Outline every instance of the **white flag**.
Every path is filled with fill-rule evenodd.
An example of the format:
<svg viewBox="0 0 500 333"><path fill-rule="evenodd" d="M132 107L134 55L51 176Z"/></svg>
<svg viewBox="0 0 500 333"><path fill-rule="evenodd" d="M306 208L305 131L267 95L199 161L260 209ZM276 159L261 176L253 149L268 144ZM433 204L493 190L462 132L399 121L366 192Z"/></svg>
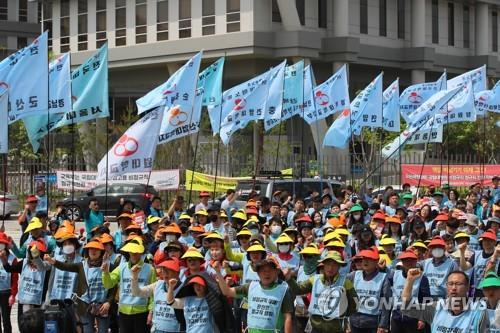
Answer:
<svg viewBox="0 0 500 333"><path fill-rule="evenodd" d="M158 141L158 136L164 109L163 107L158 107L140 119L127 130L113 146L107 154L108 159L104 156L98 165L98 176L97 180L105 180L107 174L109 178L132 172L148 172L152 169Z"/></svg>
<svg viewBox="0 0 500 333"><path fill-rule="evenodd" d="M8 91L4 89L0 96L0 154L8 154L8 122L9 118L8 111Z"/></svg>
<svg viewBox="0 0 500 333"><path fill-rule="evenodd" d="M389 131L400 132L400 123L399 100L399 79L397 79L383 92L383 129Z"/></svg>
<svg viewBox="0 0 500 333"><path fill-rule="evenodd" d="M500 113L500 79L491 90L487 90L479 92L480 93L475 93L475 105L478 116L484 116L487 111L489 112Z"/></svg>

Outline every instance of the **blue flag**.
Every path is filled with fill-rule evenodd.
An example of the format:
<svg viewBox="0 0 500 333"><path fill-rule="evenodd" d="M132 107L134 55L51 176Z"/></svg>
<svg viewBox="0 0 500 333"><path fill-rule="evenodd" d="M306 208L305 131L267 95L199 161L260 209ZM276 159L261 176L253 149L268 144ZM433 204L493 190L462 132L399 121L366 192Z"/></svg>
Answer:
<svg viewBox="0 0 500 333"><path fill-rule="evenodd" d="M401 115L405 120L408 124L410 121L410 115L432 96L439 91L447 89L446 74L447 73L443 73L441 77L435 82L430 82L422 83L410 86L404 90L400 97L400 111Z"/></svg>
<svg viewBox="0 0 500 333"><path fill-rule="evenodd" d="M351 104L352 118L355 120L352 126L356 135L360 135L362 127L366 127L377 128L382 127L382 122L383 86L383 73L380 73L363 91L362 90Z"/></svg>
<svg viewBox="0 0 500 333"><path fill-rule="evenodd" d="M210 118L215 120L211 121L214 135L220 132L220 128L224 119L230 114L233 109L243 109L246 103L246 100L262 82L262 81L267 79L268 71L262 74L227 90L223 93L221 105L209 110ZM263 114L263 110L258 110L259 114L258 115L259 119Z"/></svg>
<svg viewBox="0 0 500 333"><path fill-rule="evenodd" d="M475 94L475 104L478 116L484 116L485 112L489 112L500 113L500 79L491 90L486 90Z"/></svg>
<svg viewBox="0 0 500 333"><path fill-rule="evenodd" d="M48 89L48 61L47 32L44 32L29 45L6 58L0 64L0 85L9 90L9 122L13 122L38 113L47 113Z"/></svg>
<svg viewBox="0 0 500 333"><path fill-rule="evenodd" d="M261 80L257 81L257 85L252 86L252 91L244 97L243 96L235 98L229 99L226 105L232 106L231 108L221 124L220 135L222 141L226 146L229 142L230 138L234 132L245 127L250 121L255 120L262 119L266 108L266 102L268 97L269 87L269 83L271 79L276 71L271 70L259 76Z"/></svg>
<svg viewBox="0 0 500 333"><path fill-rule="evenodd" d="M447 81L447 89L452 89L467 84L469 80L472 80L473 90L475 92L485 91L487 87L486 64L480 67L462 74Z"/></svg>
<svg viewBox="0 0 500 333"><path fill-rule="evenodd" d="M138 108L138 115L148 110L161 106L168 107L175 106L176 104L193 105L194 103L195 91L197 84L199 69L203 51L200 51L188 61L178 70L164 83L149 92L144 96L135 101Z"/></svg>
<svg viewBox="0 0 500 333"><path fill-rule="evenodd" d="M9 120L8 113L8 92L5 88L0 94L0 154L8 154L8 118Z"/></svg>
<svg viewBox="0 0 500 333"><path fill-rule="evenodd" d="M346 65L344 65L331 77L320 85L314 88L314 96L315 110L311 112L309 111L304 111L304 119L309 125L317 121L325 118L335 113L349 108L350 100L349 100L347 76Z"/></svg>
<svg viewBox="0 0 500 333"><path fill-rule="evenodd" d="M389 131L400 132L400 123L399 100L399 79L397 79L383 92L383 129Z"/></svg>
<svg viewBox="0 0 500 333"><path fill-rule="evenodd" d="M109 116L108 98L108 47L105 43L97 52L84 63L74 70L71 75L72 79L71 83L72 87L72 107L71 111L65 113L63 117L52 129L58 128L69 125Z"/></svg>
<svg viewBox="0 0 500 333"><path fill-rule="evenodd" d="M198 76L197 88L203 88L203 92L202 105L208 107L217 105L221 103L222 93L222 87L223 71L225 59L226 58L222 57L202 71Z"/></svg>
<svg viewBox="0 0 500 333"><path fill-rule="evenodd" d="M284 92L286 60L285 59L282 63L271 70L270 81L268 86L268 90L269 88L264 115L262 118L264 121L264 127L265 131L267 131L283 120L282 119L283 97Z"/></svg>
<svg viewBox="0 0 500 333"><path fill-rule="evenodd" d="M315 112L314 93L314 89L316 85L314 74L311 66L309 65L304 69L303 78L303 84L304 90L303 92L304 100L302 108L299 113L305 120L305 114L312 114Z"/></svg>
<svg viewBox="0 0 500 333"><path fill-rule="evenodd" d="M304 61L302 60L290 66L286 66L285 70L284 81L283 104L281 121L286 121L294 116L302 113L302 108L304 89Z"/></svg>
<svg viewBox="0 0 500 333"><path fill-rule="evenodd" d="M49 104L50 114L48 118L46 114L41 115L31 116L23 119L24 124L27 132L28 137L33 147L33 151L37 153L39 146L39 139L43 138L54 125L61 120L65 113L71 111L71 87L70 64L70 55L67 53L60 56L49 64Z"/></svg>
<svg viewBox="0 0 500 333"><path fill-rule="evenodd" d="M203 88L198 88L196 92L194 105L187 105L179 104L169 108L170 109L165 109L165 114L163 118L159 133L158 143L161 144L166 143L185 136L199 132L201 116L202 102L204 95Z"/></svg>
<svg viewBox="0 0 500 333"><path fill-rule="evenodd" d="M458 87L450 90L441 90L432 96L423 104L419 108L413 112L412 116L413 124L409 124L405 130L401 133L399 137L394 139L391 143L385 146L382 150L382 154L385 158L397 156L396 152L401 149L407 144L409 139L424 126L424 123L434 118L435 114L458 93L461 88Z"/></svg>

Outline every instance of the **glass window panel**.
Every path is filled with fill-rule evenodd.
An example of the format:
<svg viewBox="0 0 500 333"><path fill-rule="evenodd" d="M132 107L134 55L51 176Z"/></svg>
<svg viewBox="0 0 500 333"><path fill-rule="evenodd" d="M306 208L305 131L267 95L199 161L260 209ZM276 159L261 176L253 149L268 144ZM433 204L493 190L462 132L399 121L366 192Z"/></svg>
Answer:
<svg viewBox="0 0 500 333"><path fill-rule="evenodd" d="M136 25L146 25L147 21L147 9L146 5L139 5L137 6L136 7Z"/></svg>
<svg viewBox="0 0 500 333"><path fill-rule="evenodd" d="M166 22L168 22L168 1L158 1L157 4L157 23Z"/></svg>
<svg viewBox="0 0 500 333"><path fill-rule="evenodd" d="M126 10L125 8L121 8L116 10L116 28L125 28L126 26Z"/></svg>
<svg viewBox="0 0 500 333"><path fill-rule="evenodd" d="M203 0L202 5L202 14L203 16L214 15L215 13L215 0Z"/></svg>
<svg viewBox="0 0 500 333"><path fill-rule="evenodd" d="M191 0L179 0L179 19L186 19L191 18Z"/></svg>

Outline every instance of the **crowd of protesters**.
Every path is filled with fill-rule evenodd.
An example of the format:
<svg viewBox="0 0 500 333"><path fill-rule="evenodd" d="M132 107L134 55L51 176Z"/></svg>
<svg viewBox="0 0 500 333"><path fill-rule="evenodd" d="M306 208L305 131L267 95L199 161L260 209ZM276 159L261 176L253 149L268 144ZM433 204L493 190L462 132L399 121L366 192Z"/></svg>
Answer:
<svg viewBox="0 0 500 333"><path fill-rule="evenodd" d="M187 206L181 196L163 210L161 197L153 197L147 207L139 207L133 202L124 200L116 217L117 231L111 232L111 223L101 212L97 199L92 199L84 217L85 230L77 231L61 205L49 218L42 192L26 197L26 209L18 216L23 235L19 243L0 231L0 304L3 332L12 333L10 309L17 301L20 332L46 332L48 307L56 305L64 311L58 323L60 332L189 333L339 332L366 333L428 332L437 333L500 332L500 316L495 313L500 297L500 246L496 246L500 235L500 194L499 177L494 177L492 186L474 185L460 191L444 184L439 188L430 186L416 195L408 183L398 193L390 187L374 197L370 187L361 194L349 185L334 192L328 187L299 199L294 193L276 190L271 199L252 192L243 208L237 206L238 193L228 189L224 202L218 203L206 192L199 192L199 202ZM143 224L136 223L139 213L147 217Z"/></svg>

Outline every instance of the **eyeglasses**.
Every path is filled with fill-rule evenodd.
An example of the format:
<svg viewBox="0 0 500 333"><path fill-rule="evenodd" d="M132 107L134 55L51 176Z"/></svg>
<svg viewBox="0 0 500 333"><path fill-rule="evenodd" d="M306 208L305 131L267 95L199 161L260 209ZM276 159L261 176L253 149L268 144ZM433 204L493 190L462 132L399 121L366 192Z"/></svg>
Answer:
<svg viewBox="0 0 500 333"><path fill-rule="evenodd" d="M454 287L452 286L460 287L464 286L467 284L460 282L447 282L446 285L448 287Z"/></svg>

